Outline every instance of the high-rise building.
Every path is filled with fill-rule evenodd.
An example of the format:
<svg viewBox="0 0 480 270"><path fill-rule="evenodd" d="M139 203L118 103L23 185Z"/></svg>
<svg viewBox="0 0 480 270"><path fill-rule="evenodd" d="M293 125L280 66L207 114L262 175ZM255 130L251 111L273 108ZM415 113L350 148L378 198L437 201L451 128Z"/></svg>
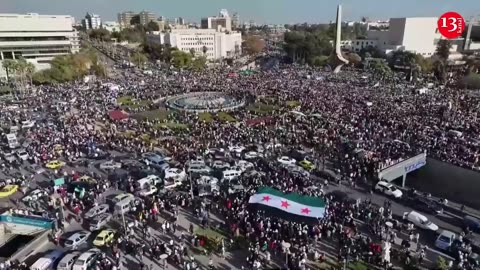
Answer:
<svg viewBox="0 0 480 270"><path fill-rule="evenodd" d="M28 14L0 14L0 77L6 77L6 72L2 65L2 61L6 59L17 59L21 57L34 64L37 70L49 68L51 60L56 56L79 52L79 40L77 31L73 28L74 18L67 15L40 15L33 12Z"/></svg>
<svg viewBox="0 0 480 270"><path fill-rule="evenodd" d="M132 18L137 14L131 11L127 11L118 14L118 23L119 23L121 28L125 28L130 27Z"/></svg>
<svg viewBox="0 0 480 270"><path fill-rule="evenodd" d="M236 11L234 14L233 12L232 21L232 28L235 29L239 28L240 26L240 18L238 13Z"/></svg>
<svg viewBox="0 0 480 270"><path fill-rule="evenodd" d="M85 17L82 21L82 23L83 27L87 30L93 29L97 29L101 28L102 24L102 22L100 16L96 14L91 13L87 13Z"/></svg>
<svg viewBox="0 0 480 270"><path fill-rule="evenodd" d="M140 23L141 25L145 25L152 21L156 21L156 17L157 18L155 14L151 12L147 11L143 11L138 14L140 18Z"/></svg>
<svg viewBox="0 0 480 270"><path fill-rule="evenodd" d="M178 20L178 24L183 25L185 24L185 19L181 17L179 17Z"/></svg>
<svg viewBox="0 0 480 270"><path fill-rule="evenodd" d="M212 17L202 18L201 21L201 28L204 29L213 29L223 31L231 31L232 29L232 19L229 15L227 10L226 9L222 9L217 17Z"/></svg>

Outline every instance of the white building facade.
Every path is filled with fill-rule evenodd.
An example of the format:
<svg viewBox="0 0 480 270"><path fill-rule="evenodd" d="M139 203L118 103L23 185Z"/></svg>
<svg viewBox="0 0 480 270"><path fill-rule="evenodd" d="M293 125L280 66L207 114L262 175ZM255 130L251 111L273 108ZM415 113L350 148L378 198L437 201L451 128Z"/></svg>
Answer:
<svg viewBox="0 0 480 270"><path fill-rule="evenodd" d="M437 28L437 22L438 18L434 17L414 17L412 18L391 18L388 24L388 30L371 30L367 31L367 38L342 42L344 48L357 52L364 48L371 46L379 49L387 54L397 50L407 51L421 55L425 57L430 57L434 55L436 50L437 44L442 37ZM451 51L453 52L457 50L457 45L453 46Z"/></svg>
<svg viewBox="0 0 480 270"><path fill-rule="evenodd" d="M79 39L77 31L73 28L74 18L70 16L58 15L39 15L35 13L29 14L0 14L0 78L6 77L6 72L1 63L6 59L17 59L21 57L34 64L37 70L49 68L51 60L57 56L80 52Z"/></svg>
<svg viewBox="0 0 480 270"><path fill-rule="evenodd" d="M110 32L120 32L121 28L119 23L115 21L105 21L102 25L102 27Z"/></svg>
<svg viewBox="0 0 480 270"><path fill-rule="evenodd" d="M174 29L167 33L160 33L147 35L147 40L154 43L161 44L168 44L179 49L180 51L189 52L193 49L197 55L203 55L205 46L207 50L205 54L208 60L215 60L225 58L230 58L241 54L241 49L242 37L240 32L228 32L217 31L214 29Z"/></svg>

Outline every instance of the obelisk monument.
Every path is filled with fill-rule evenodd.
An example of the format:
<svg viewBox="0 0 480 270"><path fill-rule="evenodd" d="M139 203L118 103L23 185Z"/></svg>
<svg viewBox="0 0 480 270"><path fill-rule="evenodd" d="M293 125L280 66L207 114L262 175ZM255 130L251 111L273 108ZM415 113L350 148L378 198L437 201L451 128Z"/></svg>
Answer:
<svg viewBox="0 0 480 270"><path fill-rule="evenodd" d="M336 24L336 28L335 49L336 58L340 63L335 67L334 72L334 73L338 73L341 69L344 64L348 64L349 62L343 56L341 52L341 39L342 19L342 6L338 4L337 9Z"/></svg>

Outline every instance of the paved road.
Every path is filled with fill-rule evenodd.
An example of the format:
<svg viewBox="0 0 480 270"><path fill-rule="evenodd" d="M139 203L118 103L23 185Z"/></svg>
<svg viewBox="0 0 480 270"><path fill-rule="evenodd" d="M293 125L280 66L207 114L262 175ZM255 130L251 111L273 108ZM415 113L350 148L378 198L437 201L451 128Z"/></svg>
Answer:
<svg viewBox="0 0 480 270"><path fill-rule="evenodd" d="M352 199L371 200L373 204L382 205L388 198L380 194L371 194L360 188L355 189L344 185L330 185L324 190L327 192L339 190L348 194ZM435 216L425 213L423 214L442 229L450 230L459 233L461 230L461 216L447 210L441 215ZM179 239L182 231L187 231L188 227L191 222L198 224L199 220L186 211L181 211L179 217L178 225L179 229L175 235L161 235L158 230L153 230L154 236L165 241L170 238ZM226 259L213 255L214 260L221 269L239 269L244 263L245 254L236 252L233 254L227 254ZM439 255L449 257L449 256L436 249L433 244L436 236L432 233L425 232L421 234L420 243L429 247L427 254L427 263L433 264ZM30 263L36 258L48 250L62 248L50 243L39 243L37 246L36 255L27 259ZM104 172L99 170L96 165L104 161L93 161L88 168L79 166L71 167L66 167L67 171L75 170L81 172L93 171L100 174L104 174ZM122 261L125 269L136 269L139 263L139 259L129 254L124 254ZM412 209L392 200L392 209L393 213L396 218L401 218L404 212L410 212ZM32 183L31 187L36 189L36 186L45 186L49 180L43 175L37 175ZM67 226L67 234L83 229L82 224L74 221ZM143 260L146 265L152 264L156 270L161 267L161 262L153 261L149 257L144 257ZM205 266L208 262L208 257L196 254L195 258ZM7 200L9 204L14 205L16 199L24 196L19 192ZM115 190L110 190L102 194L102 200L119 192ZM335 255L335 246L328 247L326 243L322 243L322 249L330 249L332 253L331 255ZM122 221L116 220L112 227L117 228ZM398 238L407 238L406 233L400 233ZM145 241L138 237L137 241ZM96 234L92 234L93 239ZM22 172L26 172L22 168ZM401 240L397 240L398 244Z"/></svg>

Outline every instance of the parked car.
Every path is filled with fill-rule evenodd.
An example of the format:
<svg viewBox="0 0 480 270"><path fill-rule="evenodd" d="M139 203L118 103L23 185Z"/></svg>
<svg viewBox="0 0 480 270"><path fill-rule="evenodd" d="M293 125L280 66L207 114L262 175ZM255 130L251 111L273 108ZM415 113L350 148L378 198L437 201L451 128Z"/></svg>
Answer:
<svg viewBox="0 0 480 270"><path fill-rule="evenodd" d="M412 194L414 195L408 195L404 197L406 204L413 208L423 212L432 214L436 215L444 213L443 212L443 208L440 203L437 202L429 198L420 196L416 194Z"/></svg>
<svg viewBox="0 0 480 270"><path fill-rule="evenodd" d="M391 196L395 198L401 198L403 194L401 190L397 189L393 184L383 181L380 181L376 184L375 189L375 190L384 194L388 196Z"/></svg>
<svg viewBox="0 0 480 270"><path fill-rule="evenodd" d="M72 268L72 270L84 270L88 269L93 266L95 262L100 258L101 252L98 248L94 248L83 253L79 256L75 262L75 263Z"/></svg>
<svg viewBox="0 0 480 270"><path fill-rule="evenodd" d="M25 149L21 149L17 150L17 155L20 160L25 161L29 158L29 156Z"/></svg>
<svg viewBox="0 0 480 270"><path fill-rule="evenodd" d="M101 214L93 218L90 222L89 230L92 231L98 230L106 226L108 222L112 219L112 215L108 213L103 213L105 214Z"/></svg>
<svg viewBox="0 0 480 270"><path fill-rule="evenodd" d="M465 228L467 227L471 229L471 230L475 232L480 233L480 219L470 216L469 217L468 215L463 218L463 224Z"/></svg>
<svg viewBox="0 0 480 270"><path fill-rule="evenodd" d="M208 166L204 165L197 164L199 165L193 165L189 166L187 170L189 173L204 174L208 174L212 173L212 169Z"/></svg>
<svg viewBox="0 0 480 270"><path fill-rule="evenodd" d="M107 213L109 209L109 205L107 204L101 204L99 205L98 205L89 209L85 214L85 218L89 219L93 218L98 215L105 213Z"/></svg>
<svg viewBox="0 0 480 270"><path fill-rule="evenodd" d="M165 170L165 179L176 179L182 181L186 178L186 172L183 170L176 168L169 168Z"/></svg>
<svg viewBox="0 0 480 270"><path fill-rule="evenodd" d="M448 251L449 249L452 245L454 241L456 236L455 233L452 232L447 230L443 230L437 238L435 242L435 247L436 247L444 251Z"/></svg>
<svg viewBox="0 0 480 270"><path fill-rule="evenodd" d="M78 258L82 252L76 251L65 255L59 262L57 266L57 270L71 270L75 262Z"/></svg>
<svg viewBox="0 0 480 270"><path fill-rule="evenodd" d="M432 223L428 218L421 214L417 212L413 211L409 212L404 213L404 215L408 221L412 223L416 226L422 229L433 231L437 231L439 228L436 224Z"/></svg>
<svg viewBox="0 0 480 270"><path fill-rule="evenodd" d="M77 249L78 247L86 242L91 233L86 231L82 231L72 234L66 241L65 239L64 245L66 248Z"/></svg>
<svg viewBox="0 0 480 270"><path fill-rule="evenodd" d="M44 190L39 189L35 189L31 191L30 190L29 194L22 198L23 203L24 202L33 201L37 201L44 197L48 196L48 192Z"/></svg>
<svg viewBox="0 0 480 270"><path fill-rule="evenodd" d="M282 164L289 165L295 164L297 161L294 159L290 157L286 156L282 156L277 159L277 163L278 162Z"/></svg>
<svg viewBox="0 0 480 270"><path fill-rule="evenodd" d="M312 171L316 168L314 164L311 162L307 160L303 160L298 163L300 167L301 166L304 169L310 172L311 171Z"/></svg>
<svg viewBox="0 0 480 270"><path fill-rule="evenodd" d="M114 237L115 232L112 230L102 230L97 236L93 242L94 245L99 247L104 246L112 242Z"/></svg>
<svg viewBox="0 0 480 270"><path fill-rule="evenodd" d="M212 164L212 168L219 170L224 170L230 168L230 164L229 163L222 160L215 160Z"/></svg>
<svg viewBox="0 0 480 270"><path fill-rule="evenodd" d="M259 158L263 156L261 153L254 151L248 151L248 152L243 153L244 159L249 160L255 159Z"/></svg>
<svg viewBox="0 0 480 270"><path fill-rule="evenodd" d="M119 162L111 161L107 161L100 164L99 168L103 170L109 170L120 169L122 166L123 165Z"/></svg>

